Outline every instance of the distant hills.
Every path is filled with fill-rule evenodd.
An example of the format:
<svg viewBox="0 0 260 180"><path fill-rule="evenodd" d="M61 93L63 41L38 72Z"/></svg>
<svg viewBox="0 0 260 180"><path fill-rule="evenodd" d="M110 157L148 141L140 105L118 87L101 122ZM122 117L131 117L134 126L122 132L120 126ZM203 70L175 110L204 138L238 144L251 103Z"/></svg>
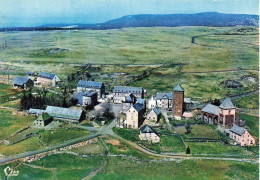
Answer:
<svg viewBox="0 0 260 180"><path fill-rule="evenodd" d="M31 27L9 28L1 28L0 31L17 30L44 30L65 29L91 29L95 30L108 29L115 29L127 27L154 27L159 26L166 27L189 26L202 26L221 27L244 26L259 26L259 15L235 14L226 14L214 12L205 12L207 13L187 14L151 14L133 15L129 15L125 16L102 23L92 24L58 24L44 25L39 27L29 28Z"/></svg>

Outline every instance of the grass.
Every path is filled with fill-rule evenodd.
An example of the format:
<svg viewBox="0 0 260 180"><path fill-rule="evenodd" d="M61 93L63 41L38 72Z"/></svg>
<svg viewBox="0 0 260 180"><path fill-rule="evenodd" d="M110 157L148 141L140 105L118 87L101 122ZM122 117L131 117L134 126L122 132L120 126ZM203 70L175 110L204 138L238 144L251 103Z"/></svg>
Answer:
<svg viewBox="0 0 260 180"><path fill-rule="evenodd" d="M15 108L16 109L20 109L21 107L20 101L22 100L19 99L11 101L1 104L1 106Z"/></svg>
<svg viewBox="0 0 260 180"><path fill-rule="evenodd" d="M43 146L41 145L36 137L32 137L30 138L25 140L19 143L12 145L9 146L4 144L0 145L0 154L7 156L13 155L21 153L35 150L43 148Z"/></svg>
<svg viewBox="0 0 260 180"><path fill-rule="evenodd" d="M56 130L44 131L40 133L39 133L41 137L39 138L41 139L43 143L47 144L49 146L57 144L62 143L71 139L77 138L89 134L89 132L84 130L74 129L58 129Z"/></svg>
<svg viewBox="0 0 260 180"><path fill-rule="evenodd" d="M94 180L99 179L115 180L124 179L134 179L138 180L149 179L155 180L156 179L163 179L167 180L174 179L185 179L190 180L197 179L201 180L212 179L248 179L257 180L259 176L258 164L251 164L243 162L222 161L214 160L184 160L177 162L174 161L170 162L165 161L161 162L146 162L142 161L137 163L137 162L123 158L109 158L108 163L104 170L99 173L93 178Z"/></svg>
<svg viewBox="0 0 260 180"><path fill-rule="evenodd" d="M125 139L128 140L135 142L135 141L139 140L139 136L140 132L141 131L133 129L119 128L114 127L113 129L114 133L115 133Z"/></svg>
<svg viewBox="0 0 260 180"><path fill-rule="evenodd" d="M222 155L230 155L228 156L237 155L250 155L250 153L249 153L240 147L238 146L227 146L222 144L218 142L185 142L188 147L189 145L191 154L207 154Z"/></svg>
<svg viewBox="0 0 260 180"><path fill-rule="evenodd" d="M237 106L235 107L242 108L258 109L259 109L259 94L254 94L252 95L240 98L235 100L234 103Z"/></svg>
<svg viewBox="0 0 260 180"><path fill-rule="evenodd" d="M18 131L24 128L29 125L36 119L35 116L29 115L16 114L16 111L5 109L0 108L0 140L2 140L8 137Z"/></svg>
<svg viewBox="0 0 260 180"><path fill-rule="evenodd" d="M15 143L22 140L26 138L26 134L27 135L31 133L35 133L34 134L39 132L39 129L36 129L30 128L26 130L21 132L21 133L18 134L8 139L9 142L14 143Z"/></svg>
<svg viewBox="0 0 260 180"><path fill-rule="evenodd" d="M186 151L186 149L183 143L180 138L181 137L175 136L164 136L164 135L160 137L161 139L161 144L162 152L166 152L181 153L185 153Z"/></svg>
<svg viewBox="0 0 260 180"><path fill-rule="evenodd" d="M248 127L248 131L250 132L252 136L259 138L259 117L249 115L245 114L240 114L240 117L241 119L246 121L246 127Z"/></svg>

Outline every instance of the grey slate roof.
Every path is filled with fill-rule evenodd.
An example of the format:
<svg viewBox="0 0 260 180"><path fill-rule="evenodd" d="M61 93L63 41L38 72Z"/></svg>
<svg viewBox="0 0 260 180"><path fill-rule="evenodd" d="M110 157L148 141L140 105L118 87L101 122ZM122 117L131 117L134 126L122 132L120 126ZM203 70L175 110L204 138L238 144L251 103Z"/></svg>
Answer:
<svg viewBox="0 0 260 180"><path fill-rule="evenodd" d="M243 128L236 125L232 125L234 126L229 130L232 132L237 134L241 136L245 133L246 130Z"/></svg>
<svg viewBox="0 0 260 180"><path fill-rule="evenodd" d="M25 84L26 83L28 83L26 82L30 79L29 78L25 76L25 77L18 76L14 78L16 79L13 80L13 84L16 85L20 85L21 86Z"/></svg>
<svg viewBox="0 0 260 180"><path fill-rule="evenodd" d="M90 81L86 81L80 80L78 83L77 87L93 88L101 88L102 86L102 82Z"/></svg>
<svg viewBox="0 0 260 180"><path fill-rule="evenodd" d="M154 111L155 112L157 116L161 113L159 109L156 107L153 108L153 109L148 112L149 115L150 113L150 112Z"/></svg>
<svg viewBox="0 0 260 180"><path fill-rule="evenodd" d="M28 70L27 75L34 75L36 73L29 71Z"/></svg>
<svg viewBox="0 0 260 180"><path fill-rule="evenodd" d="M184 88L179 84L172 90L177 91L184 91Z"/></svg>
<svg viewBox="0 0 260 180"><path fill-rule="evenodd" d="M235 107L232 102L230 98L225 98L221 105L219 107L223 109L234 109Z"/></svg>
<svg viewBox="0 0 260 180"><path fill-rule="evenodd" d="M83 111L82 110L74 109L65 108L61 107L51 106L47 106L46 111L47 113L53 117L59 118L62 119L76 120L77 121L79 120L81 116Z"/></svg>
<svg viewBox="0 0 260 180"><path fill-rule="evenodd" d="M143 133L155 133L157 135L159 134L151 127L147 125L144 125L144 126L140 128L140 131Z"/></svg>
<svg viewBox="0 0 260 180"><path fill-rule="evenodd" d="M219 107L211 104L207 104L201 111L216 115L218 116L219 115L219 111L220 111Z"/></svg>
<svg viewBox="0 0 260 180"><path fill-rule="evenodd" d="M115 86L113 90L113 93L141 93L143 92L143 88L141 87L137 87L123 86Z"/></svg>
<svg viewBox="0 0 260 180"><path fill-rule="evenodd" d="M140 103L139 104L145 105L145 99L138 98L136 103Z"/></svg>
<svg viewBox="0 0 260 180"><path fill-rule="evenodd" d="M173 94L171 93L157 93L156 95L156 99L159 100L165 98L169 99L173 99Z"/></svg>
<svg viewBox="0 0 260 180"><path fill-rule="evenodd" d="M144 107L140 104L138 103L132 106L136 109L136 111L140 112L143 108Z"/></svg>
<svg viewBox="0 0 260 180"><path fill-rule="evenodd" d="M193 103L191 102L191 98L184 98L184 103L189 104Z"/></svg>
<svg viewBox="0 0 260 180"><path fill-rule="evenodd" d="M29 114L41 114L45 112L46 112L46 110L38 109L36 109L30 108L28 111Z"/></svg>
<svg viewBox="0 0 260 180"><path fill-rule="evenodd" d="M38 75L38 77L40 77L48 79L52 79L57 75L55 74L43 72L40 72Z"/></svg>
<svg viewBox="0 0 260 180"><path fill-rule="evenodd" d="M134 99L133 101L134 97L133 96L135 95L131 94L127 96L126 97L125 102L132 103L134 103Z"/></svg>

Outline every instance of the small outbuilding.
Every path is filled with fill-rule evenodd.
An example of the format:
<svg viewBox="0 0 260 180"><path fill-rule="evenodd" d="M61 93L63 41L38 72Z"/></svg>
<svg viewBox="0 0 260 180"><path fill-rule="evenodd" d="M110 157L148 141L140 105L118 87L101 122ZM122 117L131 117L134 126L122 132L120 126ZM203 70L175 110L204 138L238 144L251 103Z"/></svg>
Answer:
<svg viewBox="0 0 260 180"><path fill-rule="evenodd" d="M35 120L33 124L36 126L43 127L44 127L50 123L50 121L51 123L53 119L48 113L44 112L46 113L43 113Z"/></svg>
<svg viewBox="0 0 260 180"><path fill-rule="evenodd" d="M15 88L19 88L28 90L33 88L34 84L34 83L28 76L22 77L23 76L18 76L14 78L13 83L13 87Z"/></svg>

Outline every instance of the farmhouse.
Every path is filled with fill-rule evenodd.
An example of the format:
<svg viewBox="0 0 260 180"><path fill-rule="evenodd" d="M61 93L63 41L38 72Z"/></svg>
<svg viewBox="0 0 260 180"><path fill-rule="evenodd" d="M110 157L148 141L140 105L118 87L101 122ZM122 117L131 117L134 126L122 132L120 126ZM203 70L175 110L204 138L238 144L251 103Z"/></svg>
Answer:
<svg viewBox="0 0 260 180"><path fill-rule="evenodd" d="M172 106L173 94L171 93L157 93L156 96L156 103L159 108L165 109L167 110L171 108Z"/></svg>
<svg viewBox="0 0 260 180"><path fill-rule="evenodd" d="M157 106L156 100L152 94L151 98L148 99L148 109L151 109Z"/></svg>
<svg viewBox="0 0 260 180"><path fill-rule="evenodd" d="M127 110L126 109L125 115L126 113L126 119L124 123L124 127L128 128L132 128L136 129L139 128L143 121L143 109L142 105L137 103L138 104L136 104L132 106Z"/></svg>
<svg viewBox="0 0 260 180"><path fill-rule="evenodd" d="M102 97L105 93L105 86L103 82L90 81L86 81L80 80L78 83L77 88L77 92L82 92L89 91L93 90L91 91L96 91L98 94L98 98L102 98Z"/></svg>
<svg viewBox="0 0 260 180"><path fill-rule="evenodd" d="M24 77L18 76L14 78L13 83L13 87L16 88L26 89L28 90L33 88L34 84L32 80L26 76Z"/></svg>
<svg viewBox="0 0 260 180"><path fill-rule="evenodd" d="M76 98L78 102L78 104L82 105L83 106L94 107L98 102L98 93L96 91L90 90L92 91L81 92L77 94Z"/></svg>
<svg viewBox="0 0 260 180"><path fill-rule="evenodd" d="M211 104L207 104L201 111L202 119L203 121L212 124L216 124L214 125L220 124L224 126L225 127L230 128L235 124L236 120L236 107L235 107L230 99L231 98L226 98L219 107Z"/></svg>
<svg viewBox="0 0 260 180"><path fill-rule="evenodd" d="M229 136L230 138L235 140L237 142L242 146L251 145L255 145L255 140L253 136L245 129L236 125L232 125L234 126L230 129L230 133Z"/></svg>
<svg viewBox="0 0 260 180"><path fill-rule="evenodd" d="M66 122L73 123L79 123L83 118L83 111L78 109L72 109L60 107L52 106L47 106L46 111L49 115L53 117L54 119L68 121Z"/></svg>
<svg viewBox="0 0 260 180"><path fill-rule="evenodd" d="M154 108L148 112L147 116L147 120L151 122L151 121L156 123L157 122L160 120L161 113L159 109L155 107L156 108Z"/></svg>
<svg viewBox="0 0 260 180"><path fill-rule="evenodd" d="M43 72L41 72L38 74L37 81L34 83L38 86L50 87L54 87L60 83L60 81L59 77L55 74Z"/></svg>
<svg viewBox="0 0 260 180"><path fill-rule="evenodd" d="M116 103L120 103L120 104L125 101L127 96L131 94L135 96L137 98L143 98L144 96L144 92L143 88L139 87L120 86L115 86L113 90L113 102Z"/></svg>
<svg viewBox="0 0 260 180"><path fill-rule="evenodd" d="M53 119L48 113L44 112L46 113L42 113L33 123L35 126L44 127L50 123L50 121L51 123Z"/></svg>
<svg viewBox="0 0 260 180"><path fill-rule="evenodd" d="M155 143L160 142L160 138L157 132L151 127L147 125L144 125L144 126L140 128L140 133L139 138L142 140L147 140L152 143Z"/></svg>

